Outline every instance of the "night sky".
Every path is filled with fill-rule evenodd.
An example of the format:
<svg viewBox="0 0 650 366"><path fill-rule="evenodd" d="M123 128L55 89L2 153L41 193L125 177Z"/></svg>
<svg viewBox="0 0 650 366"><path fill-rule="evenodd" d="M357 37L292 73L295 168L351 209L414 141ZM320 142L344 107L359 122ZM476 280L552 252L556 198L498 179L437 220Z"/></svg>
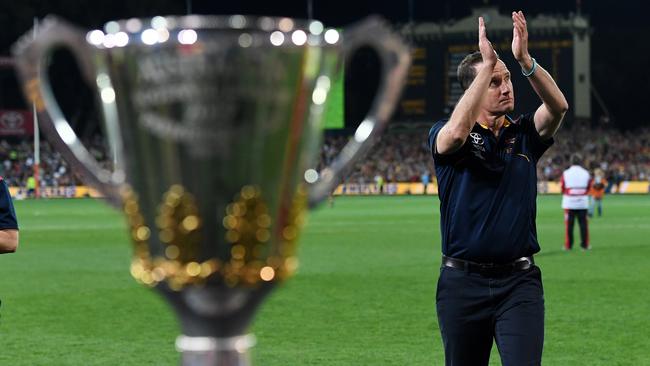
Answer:
<svg viewBox="0 0 650 366"><path fill-rule="evenodd" d="M564 14L575 13L580 2L582 13L590 19L592 28L592 82L601 95L613 118L613 125L620 128L628 128L649 123L645 108L650 105L650 50L648 46L650 26L645 17L644 1L618 1L614 7L612 2L588 0L487 1L483 0L403 0L383 1L357 0L351 1L329 0L312 0L312 16L330 26L344 26L371 14L379 14L395 23L404 23L411 19L415 21L438 21L462 18L469 15L473 6L489 4L498 6L502 13L508 13L513 10L522 10L529 16L540 14ZM34 16L41 18L48 14L56 14L84 28L100 28L109 20L160 15L186 14L191 6L191 12L197 14L241 14L283 16L308 18L308 0L269 1L163 0L96 0L92 1L72 0L0 0L0 20L3 30L0 34L0 55L8 57L11 44L20 36L31 28ZM4 90L1 94L6 96L8 91Z"/></svg>

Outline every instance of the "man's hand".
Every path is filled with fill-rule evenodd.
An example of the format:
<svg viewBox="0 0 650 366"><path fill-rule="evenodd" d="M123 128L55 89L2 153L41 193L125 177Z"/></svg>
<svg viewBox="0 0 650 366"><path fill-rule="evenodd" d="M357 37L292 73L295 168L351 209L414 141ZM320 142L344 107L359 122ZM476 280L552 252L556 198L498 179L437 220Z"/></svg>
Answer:
<svg viewBox="0 0 650 366"><path fill-rule="evenodd" d="M523 70L529 71L533 67L532 59L528 51L528 34L526 21L523 12L520 11L516 12L512 12L513 28L512 50L514 58L518 61Z"/></svg>
<svg viewBox="0 0 650 366"><path fill-rule="evenodd" d="M0 230L0 254L11 253L15 252L18 246L19 240L19 234L18 230L12 229L7 229L3 230Z"/></svg>
<svg viewBox="0 0 650 366"><path fill-rule="evenodd" d="M483 61L477 68L477 73L474 80L460 98L453 111L448 122L442 127L437 136L435 144L436 153L443 155L452 153L460 149L464 144L478 117L481 110L481 102L486 94L490 83L493 70L498 60L498 57L486 35L486 29L483 18L479 17L478 37L479 39L478 45Z"/></svg>
<svg viewBox="0 0 650 366"><path fill-rule="evenodd" d="M479 17L479 30L478 28L479 48L484 64L488 66L494 66L497 61L497 55L493 48L492 44L488 39L486 33L486 29L483 17Z"/></svg>
<svg viewBox="0 0 650 366"><path fill-rule="evenodd" d="M512 12L513 30L512 50L514 58L519 62L523 72L531 73L527 77L533 88L542 101L542 105L537 109L534 115L534 122L538 133L543 140L550 138L555 134L568 108L568 104L563 94L557 86L555 82L545 69L538 64L533 74L533 60L528 51L528 36L526 20L522 11Z"/></svg>

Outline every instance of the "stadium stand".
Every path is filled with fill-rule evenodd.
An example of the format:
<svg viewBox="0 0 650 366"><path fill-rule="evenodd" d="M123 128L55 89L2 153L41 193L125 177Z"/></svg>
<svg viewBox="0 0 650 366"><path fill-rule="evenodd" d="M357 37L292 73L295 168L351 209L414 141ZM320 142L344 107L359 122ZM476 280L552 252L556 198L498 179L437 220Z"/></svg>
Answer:
<svg viewBox="0 0 650 366"><path fill-rule="evenodd" d="M610 128L581 126L572 128L565 125L558 133L555 144L544 156L538 167L538 174L541 192L554 192L546 188L546 182L557 182L567 165L572 152L579 152L585 159L585 166L592 170L600 168L605 172L609 185L606 192L619 192L621 183L632 181L648 184L650 180L650 128L642 128L623 132ZM418 183L422 181L422 175L426 173L435 181L435 171L426 143L427 129L402 129L396 128L384 133L365 159L358 163L348 175L345 182L359 185L374 185L377 177L381 176L386 183ZM10 140L0 140L0 174L19 197L26 192L27 179L33 174L33 142L25 140ZM44 139L41 144L40 188L51 187L56 188L82 185L81 182L58 152L54 151ZM346 143L349 136L342 134L333 134L327 133L321 153L320 169L330 163ZM111 165L100 135L95 137L86 142L92 154L107 168Z"/></svg>
<svg viewBox="0 0 650 366"><path fill-rule="evenodd" d="M0 174L6 181L14 198L24 198L27 193L27 180L33 175L34 153L33 140L24 140L2 139L0 143ZM75 187L83 185L81 181L58 152L54 150L46 140L42 140L40 144L40 175L39 184L43 196L77 196ZM96 136L85 143L91 153L105 168L109 168L111 163L100 136Z"/></svg>
<svg viewBox="0 0 650 366"><path fill-rule="evenodd" d="M556 137L556 142L543 157L538 166L538 175L540 182L554 182L559 180L562 172L568 165L570 155L575 152L580 153L585 159L584 165L591 170L599 168L606 172L609 185L607 192L621 191L617 186L626 181L648 182L650 178L650 128L644 128L623 132L610 128L598 127L592 128L585 125L577 127L563 126ZM382 136L365 160L359 162L349 174L345 182L362 185L373 184L377 175L381 175L388 183L420 182L423 174L427 172L434 176L434 166L427 147L426 140L428 129L398 131L390 131ZM330 163L346 142L347 137L339 135L331 135L326 137L321 156L321 167Z"/></svg>

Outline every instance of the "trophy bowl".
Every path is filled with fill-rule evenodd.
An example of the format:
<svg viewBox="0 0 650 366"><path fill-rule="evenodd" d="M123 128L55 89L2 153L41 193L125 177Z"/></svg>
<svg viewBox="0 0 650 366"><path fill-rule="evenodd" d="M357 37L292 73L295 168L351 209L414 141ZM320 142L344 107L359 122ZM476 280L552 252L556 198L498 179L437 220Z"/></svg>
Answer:
<svg viewBox="0 0 650 366"><path fill-rule="evenodd" d="M248 349L254 345L254 337L246 332L258 307L275 285L289 277L297 269L296 246L307 209L327 197L350 166L363 156L388 121L398 99L410 62L409 48L379 19L371 17L342 31L325 28L321 22L265 17L188 15L111 21L101 30L82 31L60 19L48 16L38 28L20 39L12 49L25 95L35 106L42 131L86 183L98 189L108 201L125 213L135 251L130 272L138 282L156 289L169 301L180 322L182 335L175 342L183 365L249 365ZM315 170L322 144L322 118L331 83L342 62L362 46L373 47L383 64L379 89L369 113L333 164L320 172ZM101 106L104 134L114 160L113 170L106 170L94 159L66 120L52 93L47 70L50 54L60 46L69 49L78 61L83 77L96 93Z"/></svg>

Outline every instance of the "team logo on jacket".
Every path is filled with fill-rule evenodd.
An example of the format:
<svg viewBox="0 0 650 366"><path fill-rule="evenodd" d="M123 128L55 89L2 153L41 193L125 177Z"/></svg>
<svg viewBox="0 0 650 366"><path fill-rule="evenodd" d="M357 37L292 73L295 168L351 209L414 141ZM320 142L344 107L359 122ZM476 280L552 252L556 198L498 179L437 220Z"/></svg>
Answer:
<svg viewBox="0 0 650 366"><path fill-rule="evenodd" d="M472 143L476 146L477 145L479 146L484 144L483 138L482 137L479 133L473 132L470 133L470 138L472 139Z"/></svg>
<svg viewBox="0 0 650 366"><path fill-rule="evenodd" d="M486 151L486 150L484 146L484 142L483 138L480 134L475 132L471 132L469 136L471 140L472 146L473 147L472 152L475 156L483 160L485 160L485 158L482 153Z"/></svg>

